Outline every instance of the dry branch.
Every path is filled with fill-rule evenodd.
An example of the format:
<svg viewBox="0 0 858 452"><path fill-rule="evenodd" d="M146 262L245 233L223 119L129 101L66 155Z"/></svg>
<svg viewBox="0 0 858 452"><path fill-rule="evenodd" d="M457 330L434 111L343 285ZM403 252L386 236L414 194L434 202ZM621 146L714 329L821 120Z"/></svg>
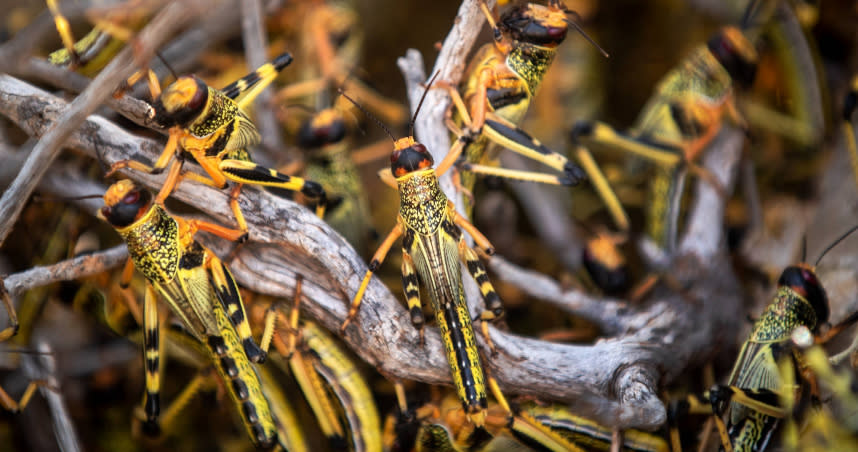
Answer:
<svg viewBox="0 0 858 452"><path fill-rule="evenodd" d="M260 66L267 61L267 52L268 44L265 32L262 7L260 0L245 0L241 2L242 33L248 67L252 69ZM272 88L268 87L257 96L256 105L255 123L261 136L265 149L279 150L285 147L281 132L282 127L274 113L272 98Z"/></svg>
<svg viewBox="0 0 858 452"><path fill-rule="evenodd" d="M126 245L120 245L104 251L77 257L63 261L53 265L34 267L25 271L7 276L3 282L12 297L16 297L26 290L60 281L72 280L97 274L118 266L124 262L128 256Z"/></svg>
<svg viewBox="0 0 858 452"><path fill-rule="evenodd" d="M663 422L665 412L655 393L663 373L670 379L695 360L705 359L717 338L729 337L738 305L738 288L722 249L720 229L723 199L706 195L707 186L702 186L699 208L716 214L706 216L707 229L696 226L695 217L689 222L694 238L706 241L705 245L681 247L687 253L676 257L677 278L690 284L688 292L700 304L690 304L680 294L658 290L647 304L621 314L622 301L610 302L604 312L590 315L624 336L602 340L592 346L570 346L524 338L492 328L492 336L501 352L485 360L504 391L568 401L576 411L613 426L655 428ZM305 277L303 306L310 316L334 331L345 318L349 298L356 290L367 266L340 236L303 207L256 190L245 190L239 201L250 226L251 242L240 246L230 264L238 282L254 291L291 298L296 273ZM438 331L428 328L425 346L421 346L404 308L380 281L370 282L360 314L343 338L358 354L386 375L435 383L451 383ZM99 151L108 164L127 157L152 162L161 151L161 143L133 136L103 118L91 116L65 143L93 156ZM0 75L0 110L30 135L39 136L69 108L63 101L12 78ZM225 224L234 223L225 192L189 181L179 184L174 196ZM417 122L422 142L448 137L440 119L445 108L441 89L431 91L424 107L425 123ZM735 167L736 142L717 142L706 164L728 187L730 168ZM160 187L163 178L130 171L127 175L153 188ZM236 244L205 240L218 253L225 256ZM430 149L443 153L447 148L432 143ZM717 308L702 300L718 299ZM548 298L566 297L555 290ZM456 58L464 59L470 44ZM448 75L447 81L455 82L459 75ZM416 90L416 83L410 83L410 91Z"/></svg>
<svg viewBox="0 0 858 452"><path fill-rule="evenodd" d="M20 75L28 78L33 77L67 91L74 93L79 93L85 90L92 81L85 76L51 64L46 60L38 58L30 58L16 68L12 75ZM151 105L128 95L124 95L118 99L111 96L105 100L105 105L118 112L128 119L142 126L158 130L158 126L151 121L151 115L154 114Z"/></svg>
<svg viewBox="0 0 858 452"><path fill-rule="evenodd" d="M57 367L53 352L48 342L39 339L36 344L39 355L23 355L22 362L22 371L29 380L41 379L47 381L47 385L40 387L39 392L46 401L50 410L53 435L60 450L64 452L77 452L82 450L72 419L61 390L60 381L57 375ZM42 437L46 436L44 430L45 425L40 425L39 432Z"/></svg>

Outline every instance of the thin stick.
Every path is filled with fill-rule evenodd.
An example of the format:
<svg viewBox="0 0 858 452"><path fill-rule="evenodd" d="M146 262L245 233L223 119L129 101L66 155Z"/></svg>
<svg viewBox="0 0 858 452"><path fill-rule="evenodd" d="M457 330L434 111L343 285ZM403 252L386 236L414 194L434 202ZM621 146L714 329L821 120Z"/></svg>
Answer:
<svg viewBox="0 0 858 452"><path fill-rule="evenodd" d="M79 93L85 90L92 81L88 78L82 75L54 65L43 59L32 58L27 60L11 74L18 74L28 77L32 77L72 93ZM147 103L126 94L117 99L111 96L105 101L106 105L128 119L139 125L157 130L167 135L167 131L150 120L155 110Z"/></svg>
<svg viewBox="0 0 858 452"><path fill-rule="evenodd" d="M168 4L140 34L134 48L126 46L104 69L37 144L18 176L0 198L0 247L12 228L25 204L25 200L31 193L52 162L57 157L62 146L75 129L127 79L136 69L138 61L148 61L154 53L172 33L176 29L194 16L194 11L202 11L201 5L191 6L192 2Z"/></svg>
<svg viewBox="0 0 858 452"><path fill-rule="evenodd" d="M268 61L266 50L268 46L264 27L262 7L259 0L243 0L241 4L241 19L243 41L246 54L246 60L249 68L256 68ZM268 87L258 95L255 102L256 110L254 121L261 135L263 148L275 151L285 149L284 141L280 133L281 127L274 113L272 98L272 88Z"/></svg>
<svg viewBox="0 0 858 452"><path fill-rule="evenodd" d="M53 352L47 342L40 339L35 346L40 353L36 355L23 355L22 362L22 370L30 380L41 379L47 380L47 385L39 388L39 392L45 399L50 410L54 436L60 449L65 452L77 452L82 450L75 428L61 392L60 384L57 375L57 367Z"/></svg>
<svg viewBox="0 0 858 452"><path fill-rule="evenodd" d="M128 258L127 247L123 244L106 250L62 261L52 265L34 267L22 272L10 275L3 280L11 296L16 297L27 290L60 281L67 281L94 275L119 266Z"/></svg>

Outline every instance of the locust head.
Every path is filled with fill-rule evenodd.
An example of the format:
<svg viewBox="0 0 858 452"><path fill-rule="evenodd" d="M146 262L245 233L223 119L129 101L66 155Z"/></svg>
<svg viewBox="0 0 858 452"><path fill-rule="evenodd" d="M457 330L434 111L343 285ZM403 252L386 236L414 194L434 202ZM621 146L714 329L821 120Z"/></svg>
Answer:
<svg viewBox="0 0 858 452"><path fill-rule="evenodd" d="M394 176L398 178L414 172L432 168L434 164L433 158L425 146L417 142L410 136L396 140L393 153L391 155L391 170Z"/></svg>
<svg viewBox="0 0 858 452"><path fill-rule="evenodd" d="M121 228L129 226L145 215L150 209L152 205L152 194L132 181L127 179L123 179L115 183L105 192L104 197L105 204L99 211L97 215L101 219L106 221L116 228Z"/></svg>

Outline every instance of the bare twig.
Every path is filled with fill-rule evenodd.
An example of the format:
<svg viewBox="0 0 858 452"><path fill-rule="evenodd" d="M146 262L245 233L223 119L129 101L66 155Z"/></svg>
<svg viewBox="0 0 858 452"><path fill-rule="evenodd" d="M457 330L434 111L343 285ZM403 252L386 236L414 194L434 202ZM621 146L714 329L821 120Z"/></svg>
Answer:
<svg viewBox="0 0 858 452"><path fill-rule="evenodd" d="M267 61L267 44L260 0L245 0L241 2L242 22L242 32L246 58L249 68L259 67ZM256 111L254 122L259 130L264 148L274 150L284 149L284 142L280 132L282 128L275 115L273 108L271 88L267 88L257 96Z"/></svg>
<svg viewBox="0 0 858 452"><path fill-rule="evenodd" d="M85 90L89 85L91 80L85 76L51 64L45 60L31 57L9 74L19 74L26 77L33 77L73 93L79 93ZM125 117L139 125L161 131L166 135L166 130L160 127L151 120L154 112L151 106L145 102L127 95L118 98L110 97L106 99L105 104Z"/></svg>
<svg viewBox="0 0 858 452"><path fill-rule="evenodd" d="M445 39L431 73L439 72L438 79L454 85L458 85L466 66L466 57L471 50L485 20L478 6L479 0L464 0L457 13L452 29ZM416 138L428 148L437 163L442 160L450 146L449 133L443 125L445 112L450 102L449 96L445 90L435 88L427 94L420 115L416 120L415 127ZM405 57L399 59L397 63L405 78L408 97L413 110L425 90L424 84L427 80L422 57L418 51L409 48ZM450 199L458 206L463 206L461 195L454 188L449 174L440 178L441 187ZM494 7L495 1L488 1L488 7Z"/></svg>
<svg viewBox="0 0 858 452"><path fill-rule="evenodd" d="M560 283L543 274L519 267L498 256L493 256L489 263L491 269L499 275L501 279L518 287L525 291L528 295L545 300L569 313L583 317L597 324L605 335L618 335L641 323L639 310L633 307L630 303L620 300L598 298L579 290L572 290L564 289Z"/></svg>
<svg viewBox="0 0 858 452"><path fill-rule="evenodd" d="M50 345L44 341L39 341L36 345L39 355L22 355L22 369L25 376L32 380L39 379L47 380L47 385L41 386L38 391L45 399L50 410L53 427L53 432L60 450L64 452L76 452L82 450L78 437L63 397L59 390L60 386L56 371L56 363Z"/></svg>
<svg viewBox="0 0 858 452"><path fill-rule="evenodd" d="M723 227L724 210L726 205L722 195L711 185L702 180L698 180L696 186L695 204L690 212L686 227L686 231L679 245L679 255L692 254L704 260L718 256L724 250ZM718 152L708 152L704 160L704 164L718 180L728 193L732 192L736 177L741 150L745 137L738 131L732 128L726 128L709 147Z"/></svg>
<svg viewBox="0 0 858 452"><path fill-rule="evenodd" d="M16 297L25 291L32 288L50 284L54 282L72 280L97 274L118 266L124 262L128 256L126 245L119 245L107 250L70 259L48 266L37 266L22 272L7 276L4 280L7 289L12 296Z"/></svg>
<svg viewBox="0 0 858 452"><path fill-rule="evenodd" d="M57 155L66 138L126 79L134 72L137 66L136 61L148 61L156 49L171 35L173 31L194 16L194 11L203 11L199 3L188 2L167 5L140 34L135 48L127 47L116 56L55 124L53 128L47 132L36 146L16 179L0 199L0 246L4 241L18 217L26 199Z"/></svg>

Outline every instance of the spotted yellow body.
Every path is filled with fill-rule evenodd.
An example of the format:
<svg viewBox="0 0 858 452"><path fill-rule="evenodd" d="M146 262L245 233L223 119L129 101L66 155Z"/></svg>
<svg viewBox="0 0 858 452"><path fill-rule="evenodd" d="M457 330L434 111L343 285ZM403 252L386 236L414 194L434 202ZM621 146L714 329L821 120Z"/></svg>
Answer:
<svg viewBox="0 0 858 452"><path fill-rule="evenodd" d="M726 385L715 385L703 396L689 396L686 402L672 402L669 416L672 420L671 439L674 450L681 449L680 438L674 422L684 413L714 413L713 418L718 429L723 449L727 451L761 451L766 448L781 419L792 415L791 405L801 393L803 387L809 387L817 397L817 387L800 351L793 344L796 331L805 330L809 342L824 343L858 319L858 313L851 315L839 324L832 327L824 334L820 334L820 326L827 323L829 314L828 298L812 267L804 262L784 269L779 279L777 292L765 311L755 323L749 337L742 346ZM808 382L806 386L796 382L799 376Z"/></svg>
<svg viewBox="0 0 858 452"><path fill-rule="evenodd" d="M792 332L801 325L813 329L821 322L809 301L791 287L780 286L773 301L755 324L749 338L743 345L727 384L739 388L763 389L778 392L783 390L783 383L778 364L782 360L797 352L787 346ZM729 404L727 429L736 452L758 450L768 442L778 422L778 418L766 415L735 401ZM791 357L794 363L798 363L800 359L797 354Z"/></svg>
<svg viewBox="0 0 858 452"><path fill-rule="evenodd" d="M477 229L458 213L440 188L432 157L426 148L410 136L395 141L391 162L392 178L382 177L385 181L398 189L400 196L400 207L396 225L377 250L354 298L346 320L341 327L342 331L357 314L364 292L372 276L396 239L402 235L402 273L403 285L412 323L422 330L424 320L419 292L420 282L427 288L444 344L453 382L466 413L476 426L483 425L486 413L486 382L462 285L460 261L464 263L478 284L487 309L479 316L483 321L498 318L503 312L501 301L488 279L486 272L475 251L466 244L460 227L465 229L489 255L494 252L489 242ZM451 153L438 167L441 174L452 166ZM454 146L460 150L465 141L459 140ZM502 399L499 389L493 391L498 399ZM489 343L488 329L484 328L483 333Z"/></svg>
<svg viewBox="0 0 858 452"><path fill-rule="evenodd" d="M105 194L105 204L98 215L112 225L126 242L131 259L148 281L144 310L144 351L147 389L145 407L148 423L154 424L159 413L159 323L156 298L153 289L157 291L196 339L207 345L211 360L225 383L225 387L240 415L252 442L259 447L272 447L277 441L277 428L251 360L261 361L266 355L253 341L237 285L228 269L212 252L193 239L193 235L198 228L221 234L224 229L215 225L171 216L158 204L153 202L150 194L129 180L122 180L111 186Z"/></svg>
<svg viewBox="0 0 858 452"><path fill-rule="evenodd" d="M221 90L211 88L195 76L183 76L170 85L158 96L153 106L154 120L170 130L170 137L163 151L152 167L133 160L125 160L112 164L109 174L126 167L150 173L160 173L169 167L167 180L155 200L162 204L184 176L221 188L226 187L228 180L234 183L230 204L240 230L246 232L248 228L237 199L243 184L253 184L292 192L299 191L309 198L317 201L316 214L322 217L325 209L325 193L317 183L286 175L254 163L251 159L248 148L259 143L261 138L257 129L243 109L292 61L291 54L284 53ZM174 158L178 149L188 152L207 174L208 178L196 174L182 172L182 161Z"/></svg>
<svg viewBox="0 0 858 452"><path fill-rule="evenodd" d="M464 295L459 264L459 243L463 238L460 230L452 223L450 216L452 205L440 189L434 169L430 169L412 173L397 179L400 196L400 210L398 220L405 229L403 241L403 253L409 255L420 278L426 286L445 347L448 362L457 392L468 413L475 413L486 408L486 386L474 332ZM410 300L414 295L405 294Z"/></svg>

